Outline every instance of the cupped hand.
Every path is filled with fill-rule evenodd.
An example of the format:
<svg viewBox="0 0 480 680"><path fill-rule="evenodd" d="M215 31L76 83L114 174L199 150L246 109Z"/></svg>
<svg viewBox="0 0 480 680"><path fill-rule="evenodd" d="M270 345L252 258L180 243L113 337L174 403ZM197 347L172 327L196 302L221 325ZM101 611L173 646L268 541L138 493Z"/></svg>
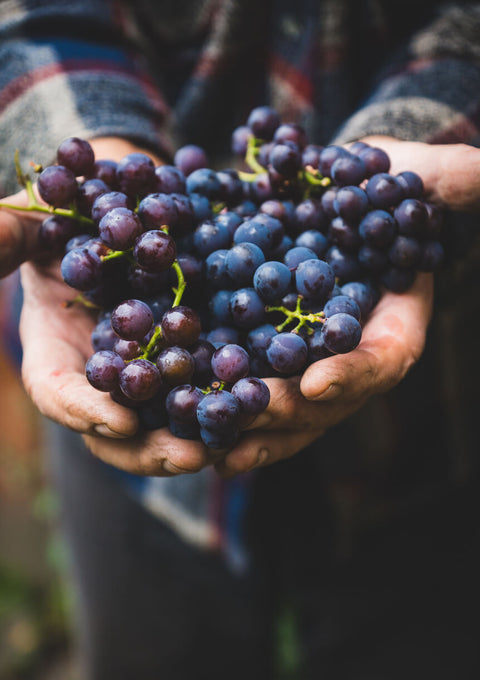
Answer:
<svg viewBox="0 0 480 680"><path fill-rule="evenodd" d="M134 412L112 401L109 395L98 391L90 386L85 376L85 363L92 352L90 335L95 323L91 313L80 304L64 305L75 297L75 292L62 281L58 261L47 265L39 261L23 263L21 270L24 299L20 328L23 350L22 373L25 385L35 404L44 415L84 435L85 442L92 452L105 462L133 473L164 476L200 470L207 462L206 448L199 443L178 439L164 429L142 434L137 433L138 419ZM4 275L15 269L21 262L38 255L37 234L43 215L1 209L0 214L0 273ZM117 160L134 150L140 150L124 140L104 139L91 142L98 157ZM21 206L28 204L24 191L5 200L5 203Z"/></svg>
<svg viewBox="0 0 480 680"><path fill-rule="evenodd" d="M352 352L327 358L312 364L301 377L285 379L275 378L266 380L271 392L270 404L266 411L257 418L237 444L216 466L219 473L228 476L273 463L296 453L319 437L330 427L337 424L360 408L371 395L393 389L422 354L433 305L433 276L428 274L419 274L411 290L401 294L386 292L376 306L364 328L360 345ZM372 137L364 140L371 145L383 148L390 156L393 174L406 170L415 171L422 177L428 199L456 210L472 211L480 208L480 150L463 144L449 145L432 145L416 142L406 142L386 137Z"/></svg>

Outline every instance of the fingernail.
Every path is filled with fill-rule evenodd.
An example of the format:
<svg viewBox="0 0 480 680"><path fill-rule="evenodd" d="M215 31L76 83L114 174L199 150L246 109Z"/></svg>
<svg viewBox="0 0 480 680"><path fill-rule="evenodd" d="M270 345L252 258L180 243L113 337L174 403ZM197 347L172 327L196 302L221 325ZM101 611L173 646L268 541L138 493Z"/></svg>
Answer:
<svg viewBox="0 0 480 680"><path fill-rule="evenodd" d="M103 437L106 437L120 439L128 438L128 435L111 430L106 424L96 424L93 429L95 433Z"/></svg>
<svg viewBox="0 0 480 680"><path fill-rule="evenodd" d="M313 400L319 400L326 401L334 399L340 397L343 393L343 386L339 384L330 384L327 389L313 397Z"/></svg>

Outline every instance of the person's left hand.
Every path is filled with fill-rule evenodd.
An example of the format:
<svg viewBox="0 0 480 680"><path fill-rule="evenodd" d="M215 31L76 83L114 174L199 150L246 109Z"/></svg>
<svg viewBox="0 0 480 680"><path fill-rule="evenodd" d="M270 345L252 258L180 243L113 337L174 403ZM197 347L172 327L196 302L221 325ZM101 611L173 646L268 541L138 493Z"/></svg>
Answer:
<svg viewBox="0 0 480 680"><path fill-rule="evenodd" d="M330 427L338 423L360 408L371 395L392 389L400 381L422 353L433 304L433 275L420 273L411 289L403 294L385 293L371 315L363 330L361 342L355 350L347 354L330 357L314 363L305 372L303 376L286 379L274 378L266 380L271 392L271 399L267 410L254 421L235 447L216 464L217 472L227 477L278 461L296 453L322 435ZM406 170L416 171L423 179L428 199L458 210L477 210L480 205L480 150L466 145L431 145L415 142L404 142L386 137L365 139L370 145L384 148L391 158L393 174Z"/></svg>

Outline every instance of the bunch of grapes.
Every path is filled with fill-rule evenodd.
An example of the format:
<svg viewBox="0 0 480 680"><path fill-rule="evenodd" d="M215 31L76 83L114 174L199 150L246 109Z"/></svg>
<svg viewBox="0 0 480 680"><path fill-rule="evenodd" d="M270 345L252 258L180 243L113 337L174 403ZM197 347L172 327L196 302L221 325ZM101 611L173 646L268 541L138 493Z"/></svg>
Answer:
<svg viewBox="0 0 480 680"><path fill-rule="evenodd" d="M299 375L311 363L335 354L351 352L360 342L363 326L384 288L401 293L412 285L417 271L434 271L444 259L441 242L442 212L424 199L422 179L412 171L389 175L390 160L383 150L358 142L349 147L309 145L304 129L296 123L283 123L270 107L258 107L251 112L246 125L234 129L231 148L244 164L243 170L211 170L204 150L192 144L176 152L173 165L156 166L146 154L132 152L119 162L95 159L90 143L78 138L67 138L57 150L57 164L38 170L38 192L49 207L36 207L50 213L39 229L39 246L60 257L63 280L80 293L76 299L96 311L98 322L92 334L93 353L86 365L86 376L94 388L110 393L113 400L135 409L144 429L167 427L178 437L200 439L214 450L231 447L244 427L268 406L270 394L262 377ZM34 202L31 185L17 169Z"/></svg>

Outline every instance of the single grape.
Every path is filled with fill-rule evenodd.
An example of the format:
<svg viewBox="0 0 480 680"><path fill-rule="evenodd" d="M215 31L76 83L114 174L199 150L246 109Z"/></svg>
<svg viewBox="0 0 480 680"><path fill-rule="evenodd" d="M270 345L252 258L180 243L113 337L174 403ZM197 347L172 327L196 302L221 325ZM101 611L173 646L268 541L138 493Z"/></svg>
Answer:
<svg viewBox="0 0 480 680"><path fill-rule="evenodd" d="M298 335L294 333L283 332L278 334L272 338L266 352L269 363L275 370L283 374L292 374L299 373L306 365L308 351L305 341Z"/></svg>
<svg viewBox="0 0 480 680"><path fill-rule="evenodd" d="M278 334L278 332L272 324L264 324L249 331L247 336L246 345L251 357L256 357L264 361L267 360L266 350L270 344L272 338Z"/></svg>
<svg viewBox="0 0 480 680"><path fill-rule="evenodd" d="M139 266L150 272L160 272L168 270L172 265L177 255L175 241L170 235L160 230L150 230L140 235L135 244L133 251L133 257Z"/></svg>
<svg viewBox="0 0 480 680"><path fill-rule="evenodd" d="M115 351L109 350L102 350L93 354L87 361L85 369L87 379L92 386L101 391L109 392L118 387L120 373L123 369L125 365L123 360Z"/></svg>
<svg viewBox="0 0 480 680"><path fill-rule="evenodd" d="M214 375L220 380L227 383L233 383L245 377L249 371L249 357L247 352L244 348L237 344L228 343L215 351L213 355L211 364Z"/></svg>
<svg viewBox="0 0 480 680"><path fill-rule="evenodd" d="M340 312L327 318L323 326L324 343L328 350L336 354L350 352L359 344L362 333L361 325L355 317L345 313Z"/></svg>
<svg viewBox="0 0 480 680"><path fill-rule="evenodd" d="M206 394L197 406L197 418L200 426L210 432L219 433L228 432L233 429L237 428L240 419L241 409L239 400L232 394L225 390L217 390Z"/></svg>
<svg viewBox="0 0 480 680"><path fill-rule="evenodd" d="M242 288L233 292L230 299L230 308L234 324L239 328L248 330L262 324L265 316L265 308L264 303L253 288Z"/></svg>
<svg viewBox="0 0 480 680"><path fill-rule="evenodd" d="M199 145L189 144L179 148L174 155L174 165L181 170L181 171L186 177L196 170L202 168L208 167L208 159L205 151Z"/></svg>
<svg viewBox="0 0 480 680"><path fill-rule="evenodd" d="M339 295L329 299L325 305L323 310L326 318L338 313L344 313L349 314L360 321L361 315L360 308L354 299L346 295Z"/></svg>
<svg viewBox="0 0 480 680"><path fill-rule="evenodd" d="M67 206L74 201L77 191L77 182L74 174L67 168L61 165L53 165L45 168L38 177L37 188L42 199L48 204L57 208Z"/></svg>
<svg viewBox="0 0 480 680"><path fill-rule="evenodd" d="M274 134L280 123L280 118L277 112L269 106L260 106L253 109L250 113L247 121L247 125L251 130L254 136L260 139L268 141L272 139Z"/></svg>
<svg viewBox="0 0 480 680"><path fill-rule="evenodd" d="M151 192L155 189L156 183L155 167L151 158L145 154L138 152L134 152L127 155L120 160L117 165L116 174L118 184L120 191L135 199L138 197L142 197Z"/></svg>
<svg viewBox="0 0 480 680"><path fill-rule="evenodd" d="M315 303L327 299L333 288L335 281L335 276L333 270L325 261L317 259L311 259L301 262L298 266L295 273L295 283L297 292Z"/></svg>
<svg viewBox="0 0 480 680"><path fill-rule="evenodd" d="M188 175L186 181L186 186L188 194L198 193L206 197L211 201L219 199L221 194L221 184L214 170L207 168L199 168Z"/></svg>
<svg viewBox="0 0 480 680"><path fill-rule="evenodd" d="M166 312L163 316L161 322L161 327L163 336L168 343L172 345L177 345L181 347L187 347L198 340L201 332L201 323L198 314L192 309L186 306L176 306Z"/></svg>
<svg viewBox="0 0 480 680"><path fill-rule="evenodd" d="M290 270L285 264L275 261L268 261L259 266L255 272L253 279L253 284L254 288L262 300L268 304L273 304L280 301L289 291L291 287L291 274Z"/></svg>
<svg viewBox="0 0 480 680"><path fill-rule="evenodd" d="M112 311L111 320L112 327L118 336L126 340L136 340L141 342L153 326L153 315L149 306L143 301L136 299L130 299L122 302Z"/></svg>
<svg viewBox="0 0 480 680"><path fill-rule="evenodd" d="M61 262L61 273L65 282L72 287L82 291L87 291L94 288L100 282L102 266L102 261L98 255L86 247L80 247L66 253Z"/></svg>
<svg viewBox="0 0 480 680"><path fill-rule="evenodd" d="M119 207L133 209L133 204L127 195L122 192L114 191L107 192L109 193L102 194L95 199L92 208L92 218L97 225L98 225L103 217L112 209Z"/></svg>
<svg viewBox="0 0 480 680"><path fill-rule="evenodd" d="M249 418L255 417L264 411L268 406L270 399L270 390L264 381L255 377L246 377L239 380L232 386L231 393L237 398L240 403L241 410L243 415Z"/></svg>
<svg viewBox="0 0 480 680"><path fill-rule="evenodd" d="M157 393L161 385L161 380L159 372L156 366L151 362L145 359L134 359L127 364L120 373L119 382L120 388L124 395L130 399L140 401L150 399Z"/></svg>
<svg viewBox="0 0 480 680"><path fill-rule="evenodd" d="M127 250L132 248L138 238L144 231L143 225L138 217L132 210L122 207L118 207L112 209L103 216L99 224L99 233L102 240L109 246L115 250Z"/></svg>
<svg viewBox="0 0 480 680"><path fill-rule="evenodd" d="M105 350L109 350L113 349L115 342L118 338L111 326L110 318L105 318L97 323L91 334L91 343L94 351Z"/></svg>
<svg viewBox="0 0 480 680"><path fill-rule="evenodd" d="M379 209L387 209L400 203L404 196L403 190L401 185L397 178L387 173L379 173L372 176L368 181L365 190L372 206Z"/></svg>
<svg viewBox="0 0 480 680"><path fill-rule="evenodd" d="M64 140L59 146L57 150L57 163L66 167L76 176L88 176L93 171L94 167L95 157L94 152L89 142L83 139L76 137L71 137Z"/></svg>
<svg viewBox="0 0 480 680"><path fill-rule="evenodd" d="M185 176L179 168L171 165L162 165L155 168L156 183L155 190L156 193L171 194L175 193L182 194L186 193L186 185Z"/></svg>
<svg viewBox="0 0 480 680"><path fill-rule="evenodd" d="M243 242L233 246L227 253L225 257L225 269L232 282L237 285L247 285L252 282L254 274L258 267L265 262L265 256L260 247L253 243Z"/></svg>
<svg viewBox="0 0 480 680"><path fill-rule="evenodd" d="M180 385L172 389L168 394L166 398L165 404L168 415L171 420L178 424L187 425L198 425L196 414L197 408L204 396L201 390L197 387L187 384Z"/></svg>
<svg viewBox="0 0 480 680"><path fill-rule="evenodd" d="M371 246L381 249L388 247L391 243L395 235L397 228L396 223L392 215L388 212L384 210L372 210L361 221L359 227L360 236Z"/></svg>
<svg viewBox="0 0 480 680"><path fill-rule="evenodd" d="M163 350L158 356L156 360L156 364L162 379L165 383L174 386L189 383L193 375L195 368L194 360L190 353L184 348L175 346L171 346Z"/></svg>

